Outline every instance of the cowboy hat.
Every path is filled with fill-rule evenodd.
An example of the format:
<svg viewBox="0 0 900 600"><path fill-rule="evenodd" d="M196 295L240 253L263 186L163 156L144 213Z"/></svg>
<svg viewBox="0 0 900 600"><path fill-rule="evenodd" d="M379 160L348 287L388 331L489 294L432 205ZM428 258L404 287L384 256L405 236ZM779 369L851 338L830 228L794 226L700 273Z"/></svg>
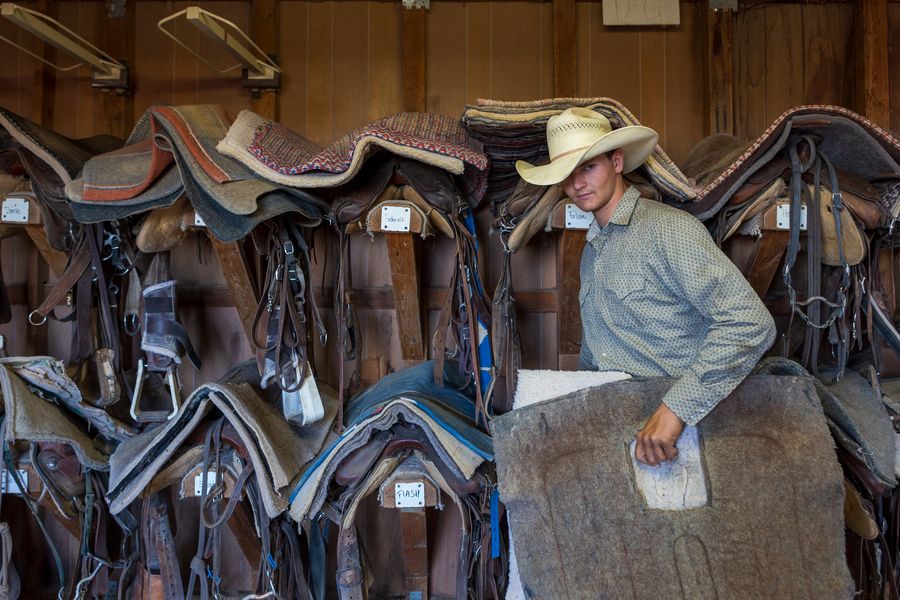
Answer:
<svg viewBox="0 0 900 600"><path fill-rule="evenodd" d="M642 126L629 126L613 129L608 119L598 112L583 108L569 108L560 114L550 118L547 125L547 138L550 163L542 166L536 166L520 160L516 162L516 168L521 177L528 182L539 185L552 185L562 181L580 164L601 154L621 148L624 154L623 174L632 171L645 161L657 144L658 134L652 129Z"/></svg>

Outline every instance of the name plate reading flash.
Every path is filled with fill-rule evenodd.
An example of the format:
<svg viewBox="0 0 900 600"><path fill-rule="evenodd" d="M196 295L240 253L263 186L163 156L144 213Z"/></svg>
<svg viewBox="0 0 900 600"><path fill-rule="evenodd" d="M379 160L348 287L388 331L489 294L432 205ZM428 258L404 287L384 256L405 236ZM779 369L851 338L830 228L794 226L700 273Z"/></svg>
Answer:
<svg viewBox="0 0 900 600"><path fill-rule="evenodd" d="M780 230L790 230L790 204L778 204L776 210L776 227ZM803 231L807 230L807 208L805 204L800 206L800 230Z"/></svg>
<svg viewBox="0 0 900 600"><path fill-rule="evenodd" d="M22 494L22 491L18 485L15 478L5 469L4 469L0 478L0 493L13 494ZM23 485L27 488L28 486L28 472L25 470L17 469L18 475Z"/></svg>
<svg viewBox="0 0 900 600"><path fill-rule="evenodd" d="M565 229L577 229L588 230L593 220L593 214L588 212L583 211L577 207L574 203L567 203L565 206L566 211L565 216Z"/></svg>
<svg viewBox="0 0 900 600"><path fill-rule="evenodd" d="M395 483L395 506L398 508L416 508L425 506L425 492L424 483L420 482L413 483Z"/></svg>
<svg viewBox="0 0 900 600"><path fill-rule="evenodd" d="M383 206L381 217L381 231L404 232L410 232L411 214L409 207L403 207Z"/></svg>
<svg viewBox="0 0 900 600"><path fill-rule="evenodd" d="M2 210L0 210L0 221L11 223L28 223L29 219L29 201L23 198L17 198L11 197L3 200L2 205Z"/></svg>
<svg viewBox="0 0 900 600"><path fill-rule="evenodd" d="M203 495L203 474L201 473L196 475L194 481L194 495L198 497ZM217 473L216 471L208 471L207 476L207 486L206 493L213 489L216 483Z"/></svg>

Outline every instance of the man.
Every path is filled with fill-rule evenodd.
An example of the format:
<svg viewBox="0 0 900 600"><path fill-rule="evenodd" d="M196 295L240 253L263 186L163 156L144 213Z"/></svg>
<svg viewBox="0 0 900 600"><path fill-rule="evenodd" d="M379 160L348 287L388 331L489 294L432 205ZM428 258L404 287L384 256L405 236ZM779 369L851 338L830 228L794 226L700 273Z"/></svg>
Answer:
<svg viewBox="0 0 900 600"><path fill-rule="evenodd" d="M639 191L622 177L642 164L654 149L659 135L648 127L630 126L613 130L605 116L584 108L571 108L550 119L546 129L551 163L537 167L519 160L516 168L524 180L541 186L561 183L565 192L579 208L594 215L582 257L580 299L583 328L581 368L624 371L636 377L669 376L677 380L637 436L636 459L652 466L677 457L676 443L686 424L695 425L742 381L776 337L772 317L740 272L717 247L702 224L686 212L640 196Z"/></svg>

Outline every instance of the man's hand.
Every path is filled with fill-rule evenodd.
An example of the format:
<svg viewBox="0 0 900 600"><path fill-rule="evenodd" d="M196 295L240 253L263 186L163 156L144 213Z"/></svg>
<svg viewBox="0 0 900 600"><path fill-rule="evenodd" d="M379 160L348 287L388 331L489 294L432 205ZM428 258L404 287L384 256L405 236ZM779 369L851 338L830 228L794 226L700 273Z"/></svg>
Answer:
<svg viewBox="0 0 900 600"><path fill-rule="evenodd" d="M682 433L685 423L663 403L661 404L639 432L636 439L635 454L637 460L651 466L655 466L662 462L674 459L679 454L675 444Z"/></svg>

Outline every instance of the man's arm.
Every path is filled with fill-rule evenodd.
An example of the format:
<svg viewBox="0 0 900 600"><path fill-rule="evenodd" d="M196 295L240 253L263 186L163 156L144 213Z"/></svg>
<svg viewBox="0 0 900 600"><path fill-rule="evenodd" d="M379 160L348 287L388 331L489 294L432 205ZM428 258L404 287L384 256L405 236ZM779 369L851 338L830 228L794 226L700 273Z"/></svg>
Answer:
<svg viewBox="0 0 900 600"><path fill-rule="evenodd" d="M699 348L695 360L663 398L663 402L638 435L638 447L649 465L674 458L674 445L684 426L696 424L741 382L755 365L764 351L770 347L775 338L775 327L771 315L741 273L717 247L702 224L686 213L660 229L657 236L674 284L680 289L684 297L709 323L706 338Z"/></svg>

